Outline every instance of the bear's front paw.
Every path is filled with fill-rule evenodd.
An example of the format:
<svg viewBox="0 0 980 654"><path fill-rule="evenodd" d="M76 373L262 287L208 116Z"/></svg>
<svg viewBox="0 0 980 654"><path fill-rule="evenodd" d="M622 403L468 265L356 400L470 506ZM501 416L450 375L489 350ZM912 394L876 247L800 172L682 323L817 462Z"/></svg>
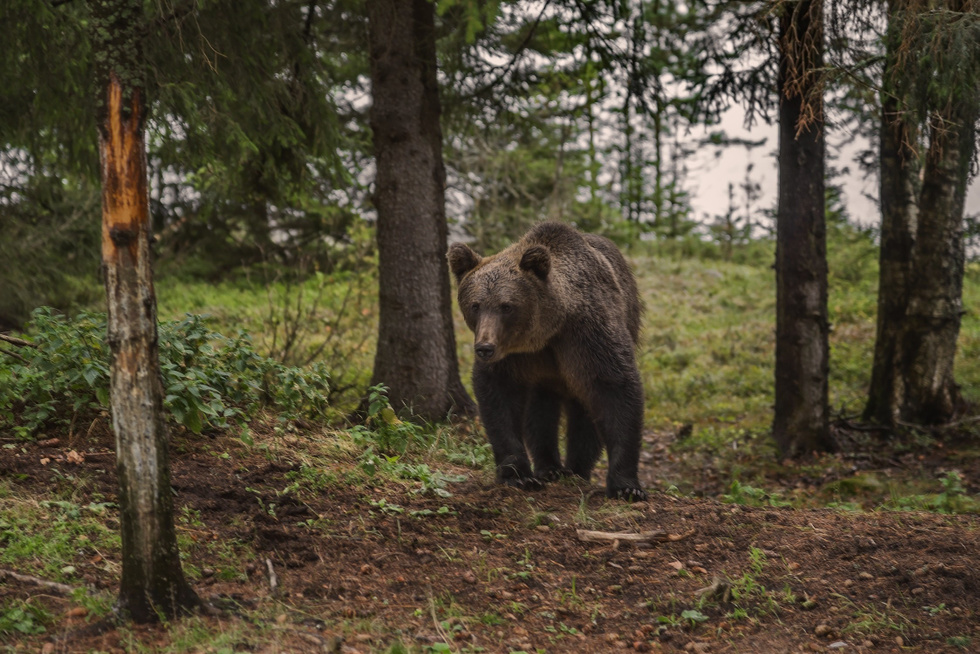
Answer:
<svg viewBox="0 0 980 654"><path fill-rule="evenodd" d="M648 494L638 486L629 486L621 488L607 488L607 497L615 499L620 499L629 502L644 501L648 499Z"/></svg>
<svg viewBox="0 0 980 654"><path fill-rule="evenodd" d="M560 466L557 467L551 467L537 470L534 476L539 480L543 482L555 482L575 475L571 470Z"/></svg>
<svg viewBox="0 0 980 654"><path fill-rule="evenodd" d="M513 461L497 467L497 476L498 482L507 485L524 490L537 490L543 488L543 482L535 477L531 472L530 465L525 461Z"/></svg>
<svg viewBox="0 0 980 654"><path fill-rule="evenodd" d="M526 477L509 477L501 480L504 484L523 490L533 491L544 489L544 482L536 477L532 476Z"/></svg>

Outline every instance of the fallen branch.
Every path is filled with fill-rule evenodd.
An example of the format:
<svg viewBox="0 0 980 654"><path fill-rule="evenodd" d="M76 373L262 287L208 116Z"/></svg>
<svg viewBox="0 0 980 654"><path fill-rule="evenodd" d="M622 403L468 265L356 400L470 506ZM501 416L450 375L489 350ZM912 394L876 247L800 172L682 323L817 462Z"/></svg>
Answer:
<svg viewBox="0 0 980 654"><path fill-rule="evenodd" d="M43 579L29 575L24 575L10 570L0 569L0 579L10 579L24 583L42 587L56 592L62 595L71 595L75 589L68 585Z"/></svg>
<svg viewBox="0 0 980 654"><path fill-rule="evenodd" d="M681 534L673 534L660 530L639 533L623 532L608 532L585 530L576 530L578 540L585 542L611 542L616 548L620 542L643 543L650 543L675 542L683 539L693 534L694 530Z"/></svg>
<svg viewBox="0 0 980 654"><path fill-rule="evenodd" d="M10 350L4 348L0 348L0 352L16 359L23 363L23 364L28 365L29 361L24 357Z"/></svg>
<svg viewBox="0 0 980 654"><path fill-rule="evenodd" d="M622 532L608 532L585 530L577 530L577 536L580 541L587 542L610 542L615 541L641 543L654 543L667 541L669 535L664 530L659 530L640 533Z"/></svg>
<svg viewBox="0 0 980 654"><path fill-rule="evenodd" d="M19 347L27 347L36 349L38 346L31 342L14 337L10 336L0 333L0 341L3 341Z"/></svg>

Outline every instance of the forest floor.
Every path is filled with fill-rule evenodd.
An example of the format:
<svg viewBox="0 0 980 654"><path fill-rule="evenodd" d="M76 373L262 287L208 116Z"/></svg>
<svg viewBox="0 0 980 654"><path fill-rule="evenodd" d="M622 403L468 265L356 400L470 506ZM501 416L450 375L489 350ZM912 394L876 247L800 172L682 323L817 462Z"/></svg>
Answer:
<svg viewBox="0 0 980 654"><path fill-rule="evenodd" d="M30 577L0 579L0 619L0 650L50 652L537 652L967 652L980 650L980 522L976 515L945 515L932 512L782 507L777 499L823 493L828 480L795 476L782 493L712 487L719 475L677 452L676 434L647 433L641 465L652 492L649 501L632 504L607 500L597 484L562 482L532 493L495 485L487 467L438 466L443 473L457 475L441 492L422 494L417 484L354 475L356 459L334 450L331 470L313 452L329 434L315 438L275 430L253 425L251 445L231 436L174 435L171 464L178 530L185 570L195 589L215 610L152 627L107 624L120 567L114 502L117 486L111 437L102 425L86 435L6 444L0 450L0 546L1 567ZM917 453L891 458L872 445L845 464L868 479L948 469L952 459L968 487L961 494L977 493L980 458L957 458L958 444L949 438ZM583 542L580 530L647 534L648 542ZM657 481L698 467L697 493L683 495ZM62 540L69 566L45 567L46 548ZM36 581L51 576L69 579L71 596ZM14 556L13 545L29 531L44 538ZM460 439L473 437L466 426L457 429Z"/></svg>

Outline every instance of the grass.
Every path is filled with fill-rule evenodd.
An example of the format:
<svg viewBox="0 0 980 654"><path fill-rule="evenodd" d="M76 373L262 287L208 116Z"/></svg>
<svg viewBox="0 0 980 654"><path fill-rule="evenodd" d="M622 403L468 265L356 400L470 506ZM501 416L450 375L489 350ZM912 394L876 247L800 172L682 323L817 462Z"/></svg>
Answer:
<svg viewBox="0 0 980 654"><path fill-rule="evenodd" d="M686 258L658 251L656 245L639 244L629 251L647 309L638 358L646 393L645 427L650 431L681 434L668 452L682 463L665 473L662 486L674 495L692 492L693 469L712 469L722 478L721 501L763 507L822 505L848 510L979 512L980 504L954 470L924 471L916 478L898 478L873 471L847 471L848 462L828 457L802 467L781 469L767 432L772 418L775 292L771 245L757 242L729 262L717 257ZM302 500L338 487L352 487L364 497L365 514L396 516L400 520L447 520L450 508L411 511L409 495L451 495L461 468L491 479L493 455L476 425L416 425L398 420L374 390L377 406L364 427L324 426L298 431L267 413L253 419L254 441L243 439L239 447L264 454L271 462L287 457L299 464L285 476L290 484L264 496L270 507L286 494ZM302 281L277 278L269 287L254 278L213 283L162 276L157 285L160 319L175 319L192 312L211 315L209 326L232 337L239 329L251 333L256 350L299 365L310 359L325 362L332 374L332 403L339 417L368 392L376 326L376 282L372 274L343 273L331 276L312 274ZM101 551L119 551L118 532L105 526L113 507L97 498L79 499L87 481L59 471L46 498L18 497L8 479L0 479L0 566L78 586L77 562L95 560ZM866 395L874 342L877 254L869 235L837 227L831 230L829 315L832 323L830 397L834 414L852 418L860 413ZM280 609L267 605L254 621L234 621L218 633L196 617L175 624L164 648L143 644L139 631L123 632L127 651L242 651L251 643L293 643ZM175 516L182 553L205 549L218 580L240 580L256 553L241 541L207 540L208 525L200 514L188 509ZM980 402L980 262L967 267L957 374L967 400ZM753 548L745 574L728 580L737 604L731 619L755 618L795 603L790 593L763 586L765 555ZM0 636L34 633L53 622L42 606L12 599L0 606ZM473 617L461 616L453 596L435 596L419 607L426 616L434 612L447 633L469 620L498 625L506 613L521 614L520 606L508 606ZM533 579L537 568L530 552L506 568L489 567L478 554L446 548L440 556L472 557L479 578ZM609 523L633 526L634 508L616 503L590 508L585 494L572 522L582 526ZM870 607L854 605L852 632L903 631L904 625ZM837 479L798 494L770 483L770 473L818 478L828 467L840 471ZM472 364L472 338L457 311L455 327L462 374L467 385ZM703 617L663 602L663 620L694 629ZM582 608L591 602L571 577L567 586L554 590L563 604ZM331 515L307 518L302 526L329 536L344 529ZM76 599L95 616L107 614L112 597L96 592ZM551 508L538 506L528 498L527 525L549 525ZM948 454L951 462L976 460L976 446ZM195 581L205 574L187 558L184 571ZM487 528L483 536L487 547L507 536ZM921 435L919 446L936 447L930 435ZM200 438L185 432L173 445L179 452L182 439ZM951 644L968 648L966 634ZM238 456L233 449L214 456ZM3 447L21 447L5 439Z"/></svg>

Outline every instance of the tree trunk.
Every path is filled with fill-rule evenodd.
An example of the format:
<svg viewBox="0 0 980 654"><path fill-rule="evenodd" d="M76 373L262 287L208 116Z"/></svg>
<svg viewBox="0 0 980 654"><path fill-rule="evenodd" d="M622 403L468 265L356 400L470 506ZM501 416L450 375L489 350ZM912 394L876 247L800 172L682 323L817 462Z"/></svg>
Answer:
<svg viewBox="0 0 980 654"><path fill-rule="evenodd" d="M427 0L371 0L367 3L373 104L370 115L377 169L374 200L378 213L380 328L372 382L387 384L391 403L398 409L405 407L424 419L444 419L449 411L466 414L476 411L460 380L452 319L445 211L445 170L443 165L435 48L434 5Z"/></svg>
<svg viewBox="0 0 980 654"><path fill-rule="evenodd" d="M894 65L902 36L894 18L896 14L905 10L906 0L891 0L888 4L889 17L886 38L886 51L881 94L882 111L880 133L880 200L882 216L877 326L872 377L864 419L887 425L896 424L905 391L902 372L901 331L908 304L908 296L911 280L913 251L918 212L915 184L917 167L917 156L913 149L917 139L913 122L904 115L901 71Z"/></svg>
<svg viewBox="0 0 980 654"><path fill-rule="evenodd" d="M937 425L953 418L962 400L953 372L962 308L962 285L964 269L963 216L970 164L975 150L975 124L980 110L974 88L953 89L930 102L941 107L929 114L930 135L917 206L914 190L915 176L908 144L916 143L916 134L898 116L909 93L901 77L888 74L897 64L902 20L909 20L907 0L893 0L889 4L889 36L884 83L883 110L882 143L882 240L878 327L873 375L865 417L890 426L902 423ZM967 3L952 3L951 12L968 12Z"/></svg>
<svg viewBox="0 0 980 654"><path fill-rule="evenodd" d="M174 527L168 456L168 431L162 407L162 382L159 364L156 311L149 246L149 212L144 128L145 104L142 88L143 61L139 43L144 12L140 0L104 0L93 3L93 26L101 92L98 119L103 201L102 252L108 311L108 340L111 351L111 410L116 443L122 549L122 568L118 608L137 622L156 621L160 615L171 616L198 605L200 601L182 574Z"/></svg>
<svg viewBox="0 0 980 654"><path fill-rule="evenodd" d="M902 422L917 424L939 424L951 420L961 402L959 388L954 379L953 369L962 313L962 286L964 270L963 215L970 162L973 155L975 110L965 101L951 108L944 116L934 116L923 177L907 310L901 332L901 372L904 383L891 414L897 415Z"/></svg>
<svg viewBox="0 0 980 654"><path fill-rule="evenodd" d="M822 63L822 3L818 0L786 1L780 21L779 114L779 176L776 267L777 303L774 436L783 456L794 457L831 449L828 418L828 349L826 234L824 208L824 152L822 86L819 76Z"/></svg>

